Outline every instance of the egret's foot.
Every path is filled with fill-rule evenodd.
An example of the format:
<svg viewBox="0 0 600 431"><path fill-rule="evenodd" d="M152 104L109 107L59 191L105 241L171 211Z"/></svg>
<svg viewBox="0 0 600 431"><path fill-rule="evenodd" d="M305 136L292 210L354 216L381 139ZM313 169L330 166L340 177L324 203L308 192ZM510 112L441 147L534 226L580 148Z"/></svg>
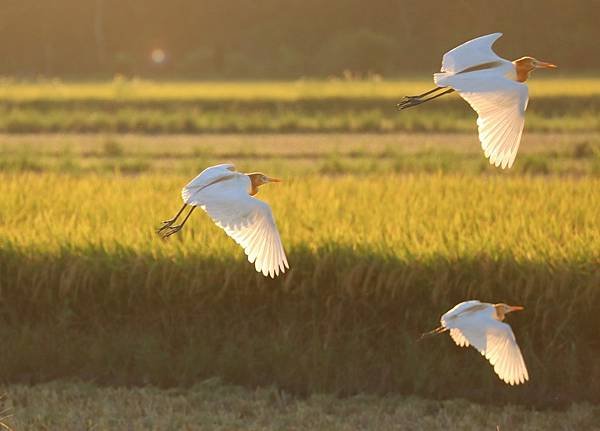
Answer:
<svg viewBox="0 0 600 431"><path fill-rule="evenodd" d="M401 102L397 104L397 108L398 110L402 110L408 108L419 105L419 104L423 103L423 100L418 96L405 96L401 101Z"/></svg>
<svg viewBox="0 0 600 431"><path fill-rule="evenodd" d="M400 106L406 103L412 98L415 96L404 96L397 105L398 106Z"/></svg>
<svg viewBox="0 0 600 431"><path fill-rule="evenodd" d="M414 96L406 96L404 97L403 97L397 105L398 110L404 109L403 108L406 104L410 103Z"/></svg>
<svg viewBox="0 0 600 431"><path fill-rule="evenodd" d="M182 229L183 225L178 225L174 226L168 226L161 228L158 232L159 236L160 236L164 239L165 239L174 234L178 232Z"/></svg>
<svg viewBox="0 0 600 431"><path fill-rule="evenodd" d="M164 221L162 226L157 229L156 232L159 234L165 230L171 227L175 221L176 220L167 220L169 221Z"/></svg>

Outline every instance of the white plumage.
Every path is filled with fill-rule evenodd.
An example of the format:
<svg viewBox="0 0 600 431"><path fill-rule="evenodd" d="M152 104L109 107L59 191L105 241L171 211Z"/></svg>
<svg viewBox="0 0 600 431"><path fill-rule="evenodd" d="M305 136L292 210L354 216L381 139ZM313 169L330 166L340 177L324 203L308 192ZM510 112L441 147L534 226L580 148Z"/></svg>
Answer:
<svg viewBox="0 0 600 431"><path fill-rule="evenodd" d="M470 40L458 46L444 54L442 61L441 72L458 73L471 67L496 61L506 61L494 53L492 46L495 41L502 36L502 33L494 33Z"/></svg>
<svg viewBox="0 0 600 431"><path fill-rule="evenodd" d="M447 52L443 58L441 72L434 74L434 82L441 87L449 87L457 91L462 98L466 100L478 114L477 122L481 146L490 163L503 168L512 167L520 142L524 125L524 117L528 101L528 89L526 85L516 81L517 77L515 64L496 55L492 49L492 44L503 34L495 33L471 40Z"/></svg>
<svg viewBox="0 0 600 431"><path fill-rule="evenodd" d="M472 345L494 366L494 370L501 380L511 385L523 383L530 378L520 350L511 327L499 320L496 307L505 307L502 316L508 312L520 309L523 307L513 307L502 304L493 305L475 300L460 303L443 315L440 320L443 330L449 330L451 337L458 346L464 347Z"/></svg>
<svg viewBox="0 0 600 431"><path fill-rule="evenodd" d="M268 204L249 195L254 191L250 176L236 171L232 164L222 164L205 169L182 189L182 199L186 204L202 208L211 218L220 227L244 249L250 263L254 263L256 271L273 278L286 270L289 266L281 240L271 209ZM274 180L257 173L268 180Z"/></svg>

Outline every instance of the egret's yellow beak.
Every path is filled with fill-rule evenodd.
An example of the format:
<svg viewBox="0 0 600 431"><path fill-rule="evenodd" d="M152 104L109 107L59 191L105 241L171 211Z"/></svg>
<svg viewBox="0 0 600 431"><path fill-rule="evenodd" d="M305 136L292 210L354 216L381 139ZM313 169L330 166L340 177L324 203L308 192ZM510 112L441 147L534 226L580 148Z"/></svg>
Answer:
<svg viewBox="0 0 600 431"><path fill-rule="evenodd" d="M524 310L524 307L522 306L511 306L510 309L511 313L513 311L519 311Z"/></svg>
<svg viewBox="0 0 600 431"><path fill-rule="evenodd" d="M552 63L541 61L537 60L535 63L535 67L538 68L546 68L553 69L558 68L558 66Z"/></svg>
<svg viewBox="0 0 600 431"><path fill-rule="evenodd" d="M277 178L267 177L268 182L282 182L282 180Z"/></svg>

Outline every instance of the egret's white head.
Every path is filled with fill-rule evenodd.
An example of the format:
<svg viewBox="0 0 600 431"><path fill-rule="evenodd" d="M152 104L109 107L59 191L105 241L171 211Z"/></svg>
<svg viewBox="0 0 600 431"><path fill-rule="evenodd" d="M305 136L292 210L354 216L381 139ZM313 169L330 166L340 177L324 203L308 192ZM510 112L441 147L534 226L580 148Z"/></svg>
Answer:
<svg viewBox="0 0 600 431"><path fill-rule="evenodd" d="M504 303L497 303L499 304L494 304L494 306L498 320L504 320L505 315L511 312L524 310L524 306L511 306Z"/></svg>
<svg viewBox="0 0 600 431"><path fill-rule="evenodd" d="M283 181L277 178L269 177L264 174L260 172L250 173L246 174L250 179L252 187L252 191L251 195L255 195L258 191L258 187L265 184L273 182L280 182Z"/></svg>
<svg viewBox="0 0 600 431"><path fill-rule="evenodd" d="M554 69L558 67L555 64L535 59L535 58L526 56L513 61L517 72L517 76L519 81L524 82L529 76L532 71L536 69Z"/></svg>

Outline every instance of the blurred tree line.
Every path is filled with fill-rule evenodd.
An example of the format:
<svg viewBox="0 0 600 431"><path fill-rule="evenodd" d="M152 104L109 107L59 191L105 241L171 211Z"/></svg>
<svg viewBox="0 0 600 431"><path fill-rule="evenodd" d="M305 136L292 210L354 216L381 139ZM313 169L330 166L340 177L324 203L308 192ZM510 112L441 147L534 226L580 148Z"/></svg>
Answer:
<svg viewBox="0 0 600 431"><path fill-rule="evenodd" d="M0 0L0 74L27 77L42 75L78 78L100 78L120 74L150 77L213 78L288 78L339 75L346 70L360 76L373 73L389 76L437 71L443 53L461 42L478 35L500 31L505 34L495 47L499 54L512 59L526 54L557 63L564 70L589 72L600 68L599 41L600 0L565 1L561 0L463 0L441 1L396 0L160 0ZM165 51L164 62L159 55L152 59L151 52L157 49Z"/></svg>

